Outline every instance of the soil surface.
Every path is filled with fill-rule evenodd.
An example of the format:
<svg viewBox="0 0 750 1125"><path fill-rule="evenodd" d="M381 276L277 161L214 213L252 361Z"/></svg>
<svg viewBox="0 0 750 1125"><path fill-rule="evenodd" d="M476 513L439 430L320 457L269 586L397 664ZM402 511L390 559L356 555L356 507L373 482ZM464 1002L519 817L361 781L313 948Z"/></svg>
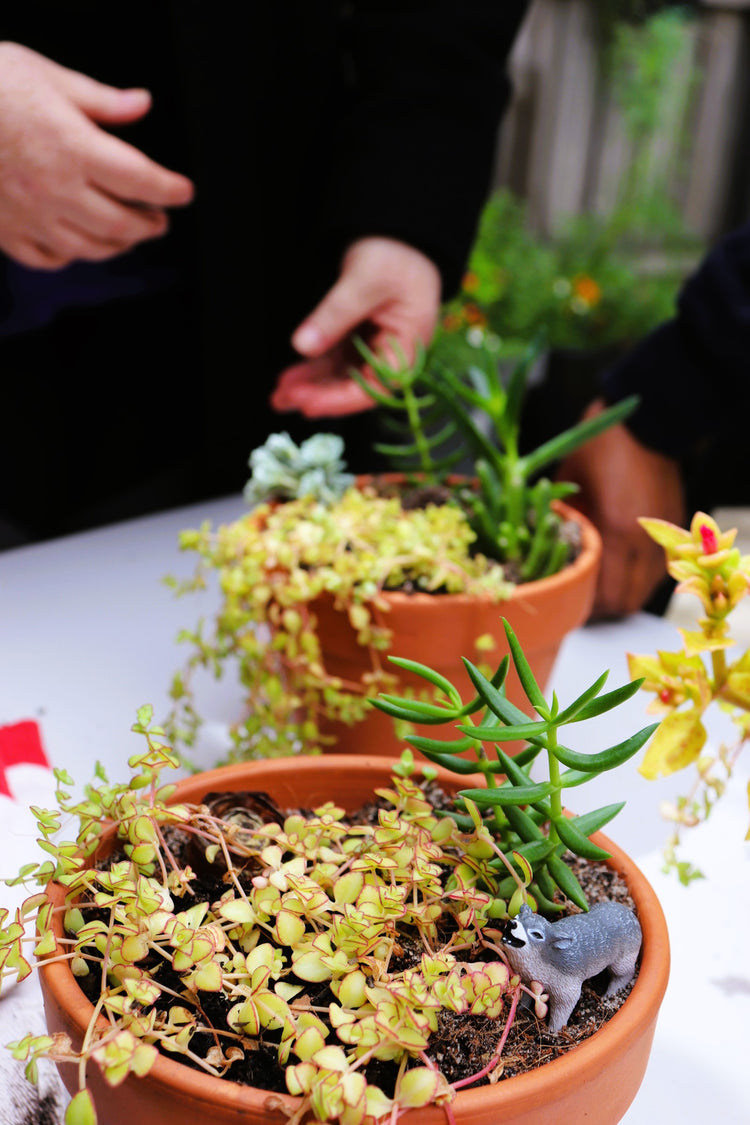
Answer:
<svg viewBox="0 0 750 1125"><path fill-rule="evenodd" d="M602 997L607 984L607 973L584 983L580 999L566 1027L556 1034L547 1033L544 1021L537 1018L532 1006L519 1005L502 1054L502 1064L475 1085L499 1081L539 1067L572 1049L597 1031L622 1005L632 989L632 983L612 998ZM490 1061L504 1028L506 1011L498 1020L443 1011L439 1018L438 1032L432 1034L427 1053L451 1083L476 1073ZM283 1069L277 1064L275 1033L266 1033L264 1041L231 1066L226 1078L273 1092L287 1092ZM590 905L602 900L617 901L636 909L624 880L603 863L592 863L569 857L569 861L585 892ZM213 870L204 863L200 864L178 830L170 830L170 845L178 861L200 869L196 881L191 884L196 896L185 897L184 909L200 900L216 901L226 889L221 870ZM218 1029L227 1027L225 1015L231 1005L220 994L203 992L199 997L204 1022ZM365 1070L368 1080L377 1084L389 1095L393 1094L398 1068L394 1063L374 1061ZM401 956L391 959L390 968L403 969L419 962L424 947L404 936ZM306 984L305 991L315 1009L325 1008L334 998L327 984ZM375 824L384 802L377 800L352 815L352 821ZM154 972L154 979L179 993L182 984L166 963ZM432 782L424 788L435 808L451 807L452 801ZM191 1050L202 1056L215 1044L211 1035L198 1033L191 1039ZM78 981L92 1003L98 998L98 973ZM254 873L250 868L240 876L248 884ZM469 950L463 955L468 960L483 959ZM155 1006L167 1009L170 998L164 997ZM264 795L259 795L262 801L254 811L266 819L262 809ZM568 903L565 913L579 913L578 908ZM268 801L268 815L273 819L274 806ZM106 860L107 865L122 855L115 855ZM189 1059L179 1059L185 1065L193 1065ZM175 897L175 912L182 906Z"/></svg>

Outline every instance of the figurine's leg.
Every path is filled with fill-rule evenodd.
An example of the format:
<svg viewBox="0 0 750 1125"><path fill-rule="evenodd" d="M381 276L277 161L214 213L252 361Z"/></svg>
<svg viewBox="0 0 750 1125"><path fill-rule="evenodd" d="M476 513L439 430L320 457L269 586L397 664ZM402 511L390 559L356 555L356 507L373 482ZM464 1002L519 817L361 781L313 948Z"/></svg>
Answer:
<svg viewBox="0 0 750 1125"><path fill-rule="evenodd" d="M612 995L629 984L634 974L636 962L634 958L627 957L615 962L607 968L610 974L610 980L604 996L608 997Z"/></svg>
<svg viewBox="0 0 750 1125"><path fill-rule="evenodd" d="M566 1025L573 1010L580 997L581 987L579 982L570 982L569 987L558 989L548 988L549 999L549 1009L547 1029L552 1033L558 1032Z"/></svg>

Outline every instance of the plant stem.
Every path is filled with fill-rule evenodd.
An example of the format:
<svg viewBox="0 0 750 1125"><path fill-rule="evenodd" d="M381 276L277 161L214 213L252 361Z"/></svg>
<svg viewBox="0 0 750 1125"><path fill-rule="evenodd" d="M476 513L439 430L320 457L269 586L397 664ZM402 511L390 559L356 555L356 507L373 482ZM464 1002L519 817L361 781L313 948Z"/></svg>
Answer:
<svg viewBox="0 0 750 1125"><path fill-rule="evenodd" d="M484 1068L475 1074L452 1084L452 1088L456 1090L480 1080L494 1070L500 1062L500 1058L514 1021L515 1015L521 992L520 982L513 991L510 1011L501 1037L490 1061Z"/></svg>
<svg viewBox="0 0 750 1125"><path fill-rule="evenodd" d="M509 452L503 469L505 510L503 523L507 524L512 533L512 541L510 540L507 554L508 558L518 558L520 553L518 541L518 532L525 524L524 499L525 492L523 475L520 469L520 461Z"/></svg>
<svg viewBox="0 0 750 1125"><path fill-rule="evenodd" d="M550 781L556 786L550 797L551 814L554 821L563 813L560 777L560 768L558 760L554 753L553 749L557 744L557 728L553 726L548 731L548 767ZM554 824L550 822L549 833L550 839L559 839Z"/></svg>
<svg viewBox="0 0 750 1125"><path fill-rule="evenodd" d="M403 389L404 399L409 425L418 453L421 471L428 476L432 475L433 469L431 456L428 443L424 432L417 399L410 384L406 384Z"/></svg>
<svg viewBox="0 0 750 1125"><path fill-rule="evenodd" d="M713 686L714 695L718 695L726 682L727 674L726 653L724 649L712 650L711 657L714 683Z"/></svg>

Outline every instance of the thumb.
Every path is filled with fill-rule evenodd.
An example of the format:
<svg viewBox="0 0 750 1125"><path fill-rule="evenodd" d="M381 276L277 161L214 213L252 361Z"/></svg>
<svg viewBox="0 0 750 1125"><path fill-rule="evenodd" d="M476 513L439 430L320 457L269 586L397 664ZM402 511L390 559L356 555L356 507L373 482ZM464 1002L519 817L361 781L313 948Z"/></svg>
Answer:
<svg viewBox="0 0 750 1125"><path fill-rule="evenodd" d="M81 73L58 66L58 84L84 114L94 121L106 124L127 124L142 117L150 110L152 103L151 94L147 90L139 88L121 89L104 84Z"/></svg>
<svg viewBox="0 0 750 1125"><path fill-rule="evenodd" d="M309 316L295 330L291 342L296 351L307 357L317 357L328 351L351 331L369 317L374 307L373 294L354 277L345 274L339 279Z"/></svg>

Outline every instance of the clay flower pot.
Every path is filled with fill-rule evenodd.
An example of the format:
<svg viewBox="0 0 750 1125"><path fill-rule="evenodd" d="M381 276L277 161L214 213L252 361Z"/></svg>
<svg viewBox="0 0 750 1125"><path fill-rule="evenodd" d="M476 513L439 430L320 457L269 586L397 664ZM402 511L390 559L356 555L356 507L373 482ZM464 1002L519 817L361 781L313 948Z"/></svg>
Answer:
<svg viewBox="0 0 750 1125"><path fill-rule="evenodd" d="M452 1104L457 1125L550 1125L550 1121L610 1125L621 1119L638 1090L646 1068L658 1012L666 988L669 964L669 946L665 921L655 893L633 862L601 833L593 839L612 853L610 865L624 876L635 902L643 933L640 972L630 995L608 1024L566 1054L536 1070L491 1085L461 1091ZM192 1069L161 1055L149 1074L142 1078L130 1076L115 1090L105 1084L95 1064L90 1063L87 1079L95 1099L100 1125L208 1125L283 1125L298 1103L295 1098L239 1085ZM286 759L237 765L197 775L179 783L176 801L199 802L207 791L253 789L263 790L282 807L308 806L330 800L354 810L370 798L374 788L387 784L393 763L389 758L348 757ZM79 1045L93 1010L65 962L41 968L41 980L50 1032L65 1032ZM441 1108L433 1106L404 1114L405 1125L445 1125L445 1116ZM452 791L472 781L439 770L440 781ZM75 1067L61 1066L61 1077L75 1090ZM63 901L62 888L51 886L48 892L57 904Z"/></svg>
<svg viewBox="0 0 750 1125"><path fill-rule="evenodd" d="M425 663L461 687L462 655L476 660L475 641L488 633L496 643L490 659L495 667L508 648L501 617L506 617L517 636L540 687L544 690L563 639L586 621L592 608L601 554L601 541L598 531L580 512L560 502L555 505L557 512L580 527L582 548L576 560L555 575L516 586L509 599L498 603L464 594L435 595L424 593L385 592L390 611L383 618L394 635L389 654ZM327 672L343 679L356 680L369 669L369 654L360 646L345 614L335 610L332 599L318 599L314 607ZM392 719L373 709L365 719L348 728L344 723L320 720L321 731L337 740L326 752L400 755L404 743L396 738ZM528 704L512 665L506 682L509 700L523 709ZM416 676L399 671L399 695L406 688L424 689L425 683ZM418 733L434 736L435 728L423 727ZM466 678L466 701L473 692Z"/></svg>

